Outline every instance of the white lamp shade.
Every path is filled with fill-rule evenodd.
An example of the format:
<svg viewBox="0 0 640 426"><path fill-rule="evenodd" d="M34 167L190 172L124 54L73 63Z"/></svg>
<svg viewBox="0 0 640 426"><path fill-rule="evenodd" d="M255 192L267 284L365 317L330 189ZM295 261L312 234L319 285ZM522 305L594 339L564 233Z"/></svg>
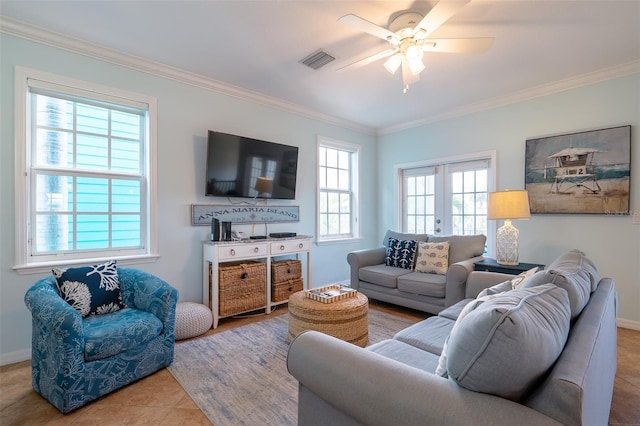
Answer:
<svg viewBox="0 0 640 426"><path fill-rule="evenodd" d="M384 63L384 67L392 74L396 74L395 73L400 66L402 61L401 55L400 54L396 54L386 59L388 60Z"/></svg>
<svg viewBox="0 0 640 426"><path fill-rule="evenodd" d="M487 219L491 220L508 219L526 219L530 218L530 212L528 194L527 190L507 190L489 193L488 206L488 214Z"/></svg>
<svg viewBox="0 0 640 426"><path fill-rule="evenodd" d="M255 189L259 194L271 193L273 189L273 179L265 177L258 177L256 182Z"/></svg>

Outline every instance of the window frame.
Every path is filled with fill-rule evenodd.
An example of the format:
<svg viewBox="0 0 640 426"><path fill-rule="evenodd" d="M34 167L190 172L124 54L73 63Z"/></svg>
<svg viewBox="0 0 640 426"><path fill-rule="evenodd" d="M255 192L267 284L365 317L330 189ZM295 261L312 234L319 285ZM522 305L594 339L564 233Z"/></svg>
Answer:
<svg viewBox="0 0 640 426"><path fill-rule="evenodd" d="M320 245L330 243L350 242L360 238L360 226L359 179L360 145L345 142L328 138L319 135L317 139L316 156L317 185L316 231L316 243ZM320 199L324 188L321 187L320 174L320 148L327 148L345 151L349 152L351 156L350 169L350 180L351 186L349 190L351 200L350 211L350 219L351 233L347 234L333 235L323 235L321 232L321 222Z"/></svg>
<svg viewBox="0 0 640 426"><path fill-rule="evenodd" d="M48 272L52 266L62 266L102 262L107 260L116 259L120 265L134 264L154 261L158 258L157 213L157 169L156 165L157 113L157 101L155 97L122 90L71 78L17 66L15 71L15 257L13 269L21 274ZM146 119L146 140L141 148L143 152L141 156L143 163L141 192L143 192L144 203L141 207L141 229L142 248L132 249L117 248L104 250L68 252L34 256L30 255L31 222L34 197L32 193L31 158L32 144L30 122L30 100L32 86L44 87L74 96L82 95L98 101L139 107L143 106L147 110Z"/></svg>

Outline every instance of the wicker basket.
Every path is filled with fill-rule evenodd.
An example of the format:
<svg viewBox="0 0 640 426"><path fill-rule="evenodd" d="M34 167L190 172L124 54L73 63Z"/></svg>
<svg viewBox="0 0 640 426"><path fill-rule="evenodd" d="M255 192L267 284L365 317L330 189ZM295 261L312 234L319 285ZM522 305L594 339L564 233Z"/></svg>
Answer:
<svg viewBox="0 0 640 426"><path fill-rule="evenodd" d="M271 290L271 298L272 302L279 302L284 301L289 299L290 295L303 289L303 280L299 278L277 283L272 283Z"/></svg>
<svg viewBox="0 0 640 426"><path fill-rule="evenodd" d="M221 263L218 268L219 288L219 316L228 316L262 308L266 306L266 267L265 263L256 261L243 261L239 262Z"/></svg>
<svg viewBox="0 0 640 426"><path fill-rule="evenodd" d="M279 261L271 261L271 282L275 284L289 281L301 278L301 260L281 260Z"/></svg>

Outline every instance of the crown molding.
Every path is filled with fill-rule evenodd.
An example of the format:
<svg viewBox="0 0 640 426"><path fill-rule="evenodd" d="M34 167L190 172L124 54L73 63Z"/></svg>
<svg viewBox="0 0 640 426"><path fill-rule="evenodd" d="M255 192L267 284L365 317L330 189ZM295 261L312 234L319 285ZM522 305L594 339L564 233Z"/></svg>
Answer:
<svg viewBox="0 0 640 426"><path fill-rule="evenodd" d="M492 98L471 104L442 113L429 116L422 119L393 126L386 127L378 130L378 134L387 134L421 126L495 108L529 100L596 83L640 72L640 59L630 62L550 83Z"/></svg>
<svg viewBox="0 0 640 426"><path fill-rule="evenodd" d="M0 32L52 47L64 50L110 63L189 85L254 103L278 109L287 112L370 135L375 135L375 129L354 122L318 112L287 101L242 88L181 69L153 61L56 32L44 29L15 19L0 15Z"/></svg>
<svg viewBox="0 0 640 426"><path fill-rule="evenodd" d="M459 117L564 91L640 72L640 60L634 61L585 74L484 100L437 114L430 115L421 119L377 129L337 117L321 113L284 100L268 96L194 73L139 57L35 26L4 16L0 16L0 32L110 63L207 90L246 101L274 108L301 116L369 135L387 134Z"/></svg>

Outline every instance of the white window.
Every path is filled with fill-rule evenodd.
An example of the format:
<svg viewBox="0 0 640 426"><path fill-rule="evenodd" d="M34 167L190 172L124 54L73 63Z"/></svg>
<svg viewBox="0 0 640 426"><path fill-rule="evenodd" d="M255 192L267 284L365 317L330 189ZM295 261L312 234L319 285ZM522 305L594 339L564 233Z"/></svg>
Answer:
<svg viewBox="0 0 640 426"><path fill-rule="evenodd" d="M318 241L333 241L357 238L359 234L358 215L358 170L359 146L349 144L320 137L318 143Z"/></svg>
<svg viewBox="0 0 640 426"><path fill-rule="evenodd" d="M16 227L17 269L102 260L150 256L155 253L155 233L150 227L154 220L155 187L152 136L150 130L155 120L155 99L24 69L18 68L16 72L17 115L16 150L20 159L17 166L16 185L22 189L17 196L18 223Z"/></svg>
<svg viewBox="0 0 640 426"><path fill-rule="evenodd" d="M397 167L398 176L401 182L399 204L401 208L399 217L400 227L404 232L450 235L467 235L484 234L490 243L493 239L492 225L486 219L488 194L494 185L494 176L495 152L476 154L469 156L403 165ZM489 242L488 247L493 247Z"/></svg>

